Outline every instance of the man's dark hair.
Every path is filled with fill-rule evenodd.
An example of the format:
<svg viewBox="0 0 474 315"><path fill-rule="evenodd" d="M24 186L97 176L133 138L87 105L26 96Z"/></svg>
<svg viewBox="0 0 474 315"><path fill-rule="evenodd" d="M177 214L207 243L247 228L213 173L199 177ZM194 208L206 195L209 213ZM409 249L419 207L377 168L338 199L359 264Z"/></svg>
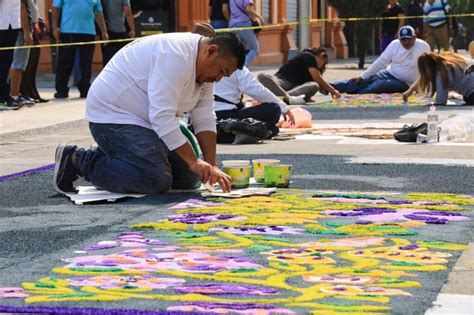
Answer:
<svg viewBox="0 0 474 315"><path fill-rule="evenodd" d="M245 61L245 46L243 42L233 33L227 32L222 33L217 33L215 37L211 38L210 45L216 45L219 47L220 55L225 56L232 56L236 57L237 61L237 68L242 69L244 65Z"/></svg>

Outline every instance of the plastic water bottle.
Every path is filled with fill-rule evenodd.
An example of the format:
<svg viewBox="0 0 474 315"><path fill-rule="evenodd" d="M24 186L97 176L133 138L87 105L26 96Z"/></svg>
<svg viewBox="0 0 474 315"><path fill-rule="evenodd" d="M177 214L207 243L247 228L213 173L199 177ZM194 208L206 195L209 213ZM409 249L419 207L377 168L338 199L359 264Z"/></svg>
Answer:
<svg viewBox="0 0 474 315"><path fill-rule="evenodd" d="M432 105L428 114L427 119L428 123L427 138L427 142L430 143L437 143L438 141L438 115L436 112L436 106Z"/></svg>

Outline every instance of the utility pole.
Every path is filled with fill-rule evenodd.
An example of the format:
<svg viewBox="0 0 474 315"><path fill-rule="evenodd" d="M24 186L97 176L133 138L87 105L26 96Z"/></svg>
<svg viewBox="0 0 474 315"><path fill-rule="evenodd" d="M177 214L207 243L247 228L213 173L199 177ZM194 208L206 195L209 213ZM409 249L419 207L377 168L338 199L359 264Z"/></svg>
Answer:
<svg viewBox="0 0 474 315"><path fill-rule="evenodd" d="M311 0L299 0L298 5L298 14L300 23L298 28L299 32L299 48L301 49L310 47L311 25L310 26L311 12Z"/></svg>

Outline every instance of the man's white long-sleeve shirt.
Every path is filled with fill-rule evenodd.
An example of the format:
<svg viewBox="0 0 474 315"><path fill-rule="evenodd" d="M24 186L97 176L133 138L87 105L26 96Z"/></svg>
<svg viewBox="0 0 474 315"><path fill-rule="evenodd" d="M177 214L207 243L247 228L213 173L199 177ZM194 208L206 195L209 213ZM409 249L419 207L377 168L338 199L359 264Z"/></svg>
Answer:
<svg viewBox="0 0 474 315"><path fill-rule="evenodd" d="M381 70L387 69L389 73L398 79L404 82L408 85L412 85L418 78L419 74L417 62L419 57L425 52L430 51L430 47L424 40L417 39L413 47L408 50L404 48L398 39L392 41L382 54L366 71L361 74L361 79L367 79Z"/></svg>
<svg viewBox="0 0 474 315"><path fill-rule="evenodd" d="M215 114L213 110L213 88L211 83L201 84L196 83L196 64L200 40L202 36L190 33L170 33L150 36L134 41L119 51L109 62L93 83L88 93L85 119L90 122L99 123L132 124L154 130L171 151L186 143L187 139L180 130L179 123L179 117L186 112L191 115L195 132L209 131L216 132Z"/></svg>
<svg viewBox="0 0 474 315"><path fill-rule="evenodd" d="M286 113L288 110L288 106L265 87L254 77L247 67L243 67L243 70L236 70L231 76L222 78L221 80L214 85L214 94L219 96L222 98L235 104L240 103L242 92L250 96L255 100L262 103L275 103L279 105L282 113ZM228 110L235 110L237 107L231 104L223 102L215 101L214 106L215 111Z"/></svg>

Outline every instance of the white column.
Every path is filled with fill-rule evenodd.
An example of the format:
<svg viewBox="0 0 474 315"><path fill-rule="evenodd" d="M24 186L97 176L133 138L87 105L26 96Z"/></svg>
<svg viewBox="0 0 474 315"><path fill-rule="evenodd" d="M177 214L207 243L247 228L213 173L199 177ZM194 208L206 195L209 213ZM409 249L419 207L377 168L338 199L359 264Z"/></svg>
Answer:
<svg viewBox="0 0 474 315"><path fill-rule="evenodd" d="M298 28L299 32L299 47L300 49L304 48L308 48L310 45L310 36L311 28L309 22L311 15L311 0L299 0L298 5L298 14L300 23Z"/></svg>

